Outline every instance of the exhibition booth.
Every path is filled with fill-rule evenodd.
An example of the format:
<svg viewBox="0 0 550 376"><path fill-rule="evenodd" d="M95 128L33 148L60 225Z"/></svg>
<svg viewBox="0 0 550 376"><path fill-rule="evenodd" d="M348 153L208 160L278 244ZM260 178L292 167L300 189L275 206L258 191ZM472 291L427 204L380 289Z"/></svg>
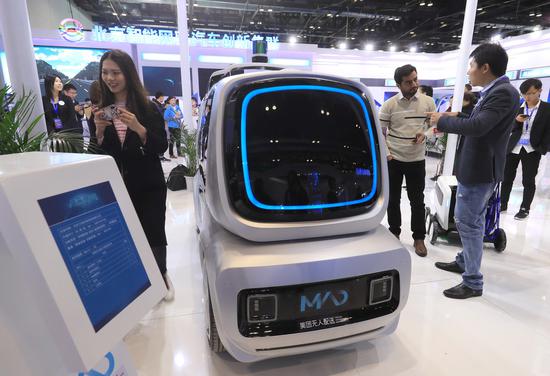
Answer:
<svg viewBox="0 0 550 376"><path fill-rule="evenodd" d="M439 54L319 48L315 45L285 42L276 37L269 37L261 35L212 33L198 31L190 34L189 45L189 58L192 96L200 100L206 93L209 78L212 73L229 65L250 62L252 58L252 41L262 38L267 41L269 63L316 73L340 75L365 83L379 106L398 91L393 78L394 68L408 63L417 67L421 84L435 87L434 96L436 100L452 94L455 80L458 51L447 52ZM86 70L89 64L98 63L103 52L110 49L121 49L130 54L137 64L139 73L150 94L160 91L166 94L182 98L179 48L177 34L174 30L147 28L120 28L96 26L91 32L83 32L83 40L76 42L64 40L57 30L31 30L40 77L50 73L55 69L72 82L80 80L90 81L98 78ZM550 48L550 30L541 30L520 36L503 39L499 42L506 48L510 58L507 74L516 88L526 78L540 78L543 82L542 98L547 99L549 95L550 77L550 57L539 52ZM10 82L5 55L0 51L0 62L1 68L0 82ZM79 99L84 101L86 90L79 92ZM84 88L90 85L84 82Z"/></svg>
<svg viewBox="0 0 550 376"><path fill-rule="evenodd" d="M170 375L187 363L185 357L168 346L142 346L153 337L135 337L145 316L162 335L184 337L199 327L214 354L226 351L239 362L248 363L333 349L366 341L385 341L403 320L411 301L415 314L413 325L421 327L425 307L418 307L419 292L411 294L412 286L434 281L412 273L418 262L406 244L383 225L389 198L387 156L377 110L399 91L393 76L396 67L411 63L417 68L420 84L431 86L439 112L449 108L452 95L461 95L465 80L457 65L469 48L436 54L377 50L373 45L363 49L327 48L280 39L278 35L216 32L196 29L189 33L189 81L183 80L179 31L161 27L114 27L97 24L87 31L59 26L61 30L31 29L32 46L42 92L46 75L56 75L76 86L79 102L88 101L90 85L99 78L99 59L108 50L119 49L131 55L149 95L159 92L187 102L192 96L200 105L197 135L197 173L182 196L169 195L167 226L190 242L184 244L168 239L193 255L185 272L196 277L187 288L194 290L176 303L187 307L179 311L161 308L168 284L161 274L114 159L100 155L36 152L0 156L0 350L0 375L136 376L152 363L158 375ZM527 78L539 78L543 84L542 99L550 101L550 53L550 30L535 30L528 34L499 40L510 56L506 74L516 88ZM265 41L268 62L275 68L227 77L211 88L211 75L231 65L252 62L254 41ZM0 86L12 84L8 60L0 40ZM179 318L190 315L187 331L172 333L162 320ZM242 371L233 359L219 358L236 375L261 370L262 365ZM412 369L415 354L388 340ZM367 360L373 364L392 365L382 352L379 358ZM448 223L455 203L445 197ZM160 358L167 355L175 366L164 369ZM158 365L147 357L148 351L158 356ZM274 363L265 363L270 373L278 369ZM144 359L130 356L139 347ZM76 24L76 20L62 20L61 25ZM338 374L337 366L325 374ZM361 361L347 359L354 367ZM353 369L341 373L356 375Z"/></svg>

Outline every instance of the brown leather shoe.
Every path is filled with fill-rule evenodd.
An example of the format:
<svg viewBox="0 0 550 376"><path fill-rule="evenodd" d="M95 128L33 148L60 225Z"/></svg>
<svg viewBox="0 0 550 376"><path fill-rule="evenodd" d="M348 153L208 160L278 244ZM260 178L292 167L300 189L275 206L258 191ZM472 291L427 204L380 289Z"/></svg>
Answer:
<svg viewBox="0 0 550 376"><path fill-rule="evenodd" d="M418 240L414 240L414 246L415 252L418 256L423 257L427 256L427 249L425 245L424 240L416 239Z"/></svg>

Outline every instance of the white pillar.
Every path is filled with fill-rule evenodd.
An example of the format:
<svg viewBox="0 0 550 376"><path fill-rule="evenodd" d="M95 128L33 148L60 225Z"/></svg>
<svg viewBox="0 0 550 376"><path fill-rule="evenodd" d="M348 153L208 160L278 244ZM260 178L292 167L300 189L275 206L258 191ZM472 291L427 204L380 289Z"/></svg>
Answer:
<svg viewBox="0 0 550 376"><path fill-rule="evenodd" d="M43 109L37 68L35 60L31 30L26 0L0 0L0 31L3 41L11 86L17 95L21 95L23 91L35 94L36 102L31 116L31 120L43 114ZM33 135L42 132L46 132L46 124L42 115L40 122L34 128Z"/></svg>
<svg viewBox="0 0 550 376"><path fill-rule="evenodd" d="M458 112L462 110L462 100L464 93L465 80L471 47L478 1L476 0L467 0L460 47L457 62L457 67L455 84L453 96L454 97L451 111ZM456 151L458 136L455 134L448 134L444 164L443 175L452 175Z"/></svg>
<svg viewBox="0 0 550 376"><path fill-rule="evenodd" d="M192 117L191 94L192 96L190 73L190 55L188 37L187 15L186 0L177 0L177 9L180 53L180 63L182 87L182 95L183 99L181 105L184 117L184 122L188 127L189 130L192 126Z"/></svg>

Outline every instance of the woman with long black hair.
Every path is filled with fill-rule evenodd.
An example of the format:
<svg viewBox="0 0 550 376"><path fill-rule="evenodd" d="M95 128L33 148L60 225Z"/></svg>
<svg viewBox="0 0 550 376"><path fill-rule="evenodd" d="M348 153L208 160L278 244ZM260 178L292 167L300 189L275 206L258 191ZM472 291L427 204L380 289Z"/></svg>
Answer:
<svg viewBox="0 0 550 376"><path fill-rule="evenodd" d="M76 116L73 101L62 93L63 83L60 77L56 76L46 76L44 81L45 91L45 96L42 97L43 102L44 114L46 122L48 134L49 134L63 130L73 130L77 131L81 130L78 126L78 122Z"/></svg>
<svg viewBox="0 0 550 376"><path fill-rule="evenodd" d="M166 262L166 249L165 218L167 189L161 164L158 155L166 150L167 144L163 118L153 104L147 97L146 92L139 78L134 62L128 54L120 50L113 50L105 53L100 60L100 70L101 108L112 105L116 105L116 111L111 111L112 119L106 120L105 111L96 109L94 114L97 142L100 147L114 158L118 166L149 243L160 271L169 290L164 300L171 301L174 297L174 290L167 273Z"/></svg>

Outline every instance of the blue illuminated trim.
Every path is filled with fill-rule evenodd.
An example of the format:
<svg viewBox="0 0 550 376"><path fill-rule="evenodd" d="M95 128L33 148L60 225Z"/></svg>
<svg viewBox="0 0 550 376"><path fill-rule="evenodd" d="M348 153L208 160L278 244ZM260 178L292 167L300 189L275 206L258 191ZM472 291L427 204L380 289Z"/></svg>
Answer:
<svg viewBox="0 0 550 376"><path fill-rule="evenodd" d="M378 181L378 173L373 131L366 105L360 96L352 91L338 88L313 85L287 85L282 86L259 89L254 90L247 94L243 102L241 113L241 147L243 172L246 192L249 200L258 208L268 210L313 210L339 207L364 203L373 198L375 194ZM362 199L337 203L305 205L291 205L287 206L281 205L267 205L260 202L256 199L252 191L248 168L247 145L246 136L247 114L248 107L250 102L255 96L267 93L286 91L297 91L302 90L323 91L344 94L352 97L360 103L367 121L373 164L373 183L371 191L368 196Z"/></svg>

